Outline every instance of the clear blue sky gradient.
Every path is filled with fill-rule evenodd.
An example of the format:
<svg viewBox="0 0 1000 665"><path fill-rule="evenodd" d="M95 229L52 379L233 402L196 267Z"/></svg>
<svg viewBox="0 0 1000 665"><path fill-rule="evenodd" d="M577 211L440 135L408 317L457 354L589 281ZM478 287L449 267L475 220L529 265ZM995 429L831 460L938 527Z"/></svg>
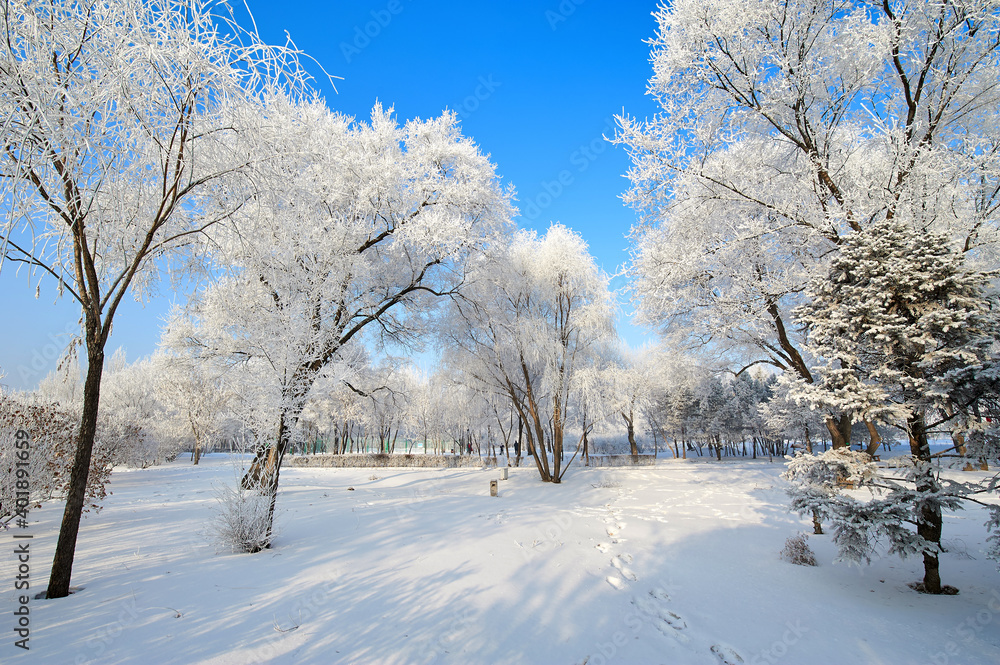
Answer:
<svg viewBox="0 0 1000 665"><path fill-rule="evenodd" d="M318 2L306 0L247 0L261 35L267 42L283 42L285 31L330 74L342 77L335 93L329 85L321 85L329 107L366 120L375 101L394 108L400 120L438 116L445 108L458 112L465 135L473 138L492 159L504 181L516 185L521 226L542 232L555 220L581 233L602 268L612 275L629 259L627 234L636 217L618 198L628 185L624 177L629 165L625 152L602 139L614 133L614 115L624 112L644 118L657 112L645 89L650 73L648 40L655 34L655 0L572 0L485 2L382 0ZM15 389L33 388L54 366L71 332L78 329L79 309L68 297L56 302L54 283L42 280L40 299L24 274L16 277L9 263L0 275L0 366L8 376L1 382ZM184 300L163 285L159 295L143 305L131 302L117 313L108 352L122 345L131 361L154 351L162 319L172 302ZM630 312L625 305L618 332L633 347L644 343L649 336L628 323ZM613 289L624 286L621 277L612 280ZM310 65L320 80L320 68Z"/></svg>

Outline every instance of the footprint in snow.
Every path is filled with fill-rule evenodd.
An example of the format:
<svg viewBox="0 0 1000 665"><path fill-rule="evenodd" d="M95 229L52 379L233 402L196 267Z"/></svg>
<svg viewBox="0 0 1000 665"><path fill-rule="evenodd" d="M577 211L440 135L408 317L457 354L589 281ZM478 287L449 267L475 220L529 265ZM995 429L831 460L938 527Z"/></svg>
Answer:
<svg viewBox="0 0 1000 665"><path fill-rule="evenodd" d="M683 631L687 628L687 624L683 617L669 609L666 604L669 599L668 595L660 589L654 589L649 592L647 596L641 596L634 598L633 603L663 635L682 643L686 643L690 640Z"/></svg>
<svg viewBox="0 0 1000 665"><path fill-rule="evenodd" d="M613 524L606 527L606 532L609 537L616 537L626 525L618 523L619 524Z"/></svg>
<svg viewBox="0 0 1000 665"><path fill-rule="evenodd" d="M743 658L733 649L731 647L724 645L716 644L711 647L711 651L720 661L724 665L737 665L744 662Z"/></svg>
<svg viewBox="0 0 1000 665"><path fill-rule="evenodd" d="M638 579L635 574L626 564L631 563L633 559L630 554L623 554L612 557L611 565L618 570L623 577L634 582Z"/></svg>
<svg viewBox="0 0 1000 665"><path fill-rule="evenodd" d="M621 591L625 589L627 585L625 581L621 578L612 574L611 576L606 577L606 581L615 589Z"/></svg>
<svg viewBox="0 0 1000 665"><path fill-rule="evenodd" d="M598 551L602 553L607 553L611 549L611 545L607 543L598 543L595 547Z"/></svg>

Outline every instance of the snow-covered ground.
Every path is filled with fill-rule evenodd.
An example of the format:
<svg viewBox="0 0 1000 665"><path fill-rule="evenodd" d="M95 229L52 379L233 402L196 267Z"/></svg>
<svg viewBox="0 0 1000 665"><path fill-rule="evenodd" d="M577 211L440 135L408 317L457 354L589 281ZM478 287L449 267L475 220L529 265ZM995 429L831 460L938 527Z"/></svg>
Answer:
<svg viewBox="0 0 1000 665"><path fill-rule="evenodd" d="M1000 572L983 555L985 514L977 509L946 516L944 537L951 547L942 559L943 581L962 590L959 596L926 597L906 586L922 576L921 561L884 558L864 568L833 564L834 550L826 536L809 537L821 565L815 568L792 565L778 558L786 538L810 526L787 511L780 464L765 461L661 460L656 467L635 469L570 469L562 486L542 485L533 467L512 469L497 498L489 497L489 480L498 477L497 470L284 469L279 505L281 531L273 549L255 555L219 553L206 534L216 506L214 486L234 480L233 466L224 455L211 455L195 468L186 459L143 471L116 470L104 509L83 521L73 580L83 590L64 600L31 600L30 652L15 648L12 630L4 629L1 663L232 663L523 663L568 664L632 663L943 664L994 664L1000 662ZM31 513L32 591L40 590L47 577L62 507L52 503ZM14 563L8 546L1 560L4 624L12 625ZM11 531L0 536L11 545Z"/></svg>

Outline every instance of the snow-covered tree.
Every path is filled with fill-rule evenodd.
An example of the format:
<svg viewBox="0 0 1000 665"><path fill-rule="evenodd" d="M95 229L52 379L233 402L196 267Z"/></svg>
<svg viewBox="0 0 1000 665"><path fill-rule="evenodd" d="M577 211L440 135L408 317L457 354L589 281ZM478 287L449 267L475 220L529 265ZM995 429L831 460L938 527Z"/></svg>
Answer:
<svg viewBox="0 0 1000 665"><path fill-rule="evenodd" d="M439 429L439 401L441 390L438 384L440 377L415 374L410 396L409 427L415 441L420 441L425 453L429 453L432 446L432 440L437 440Z"/></svg>
<svg viewBox="0 0 1000 665"><path fill-rule="evenodd" d="M202 354L235 363L253 363L265 376L268 403L258 407L274 415L272 436L264 438L244 482L275 496L283 457L290 447L312 388L320 378L335 376L351 363L347 351L365 339L376 345L416 345L427 317L438 301L462 288L467 262L507 228L511 218L510 192L501 189L493 166L472 141L462 136L454 114L399 124L391 112L376 105L367 124L328 110L322 102L283 105L276 100L269 109L274 130L269 139L287 150L284 158L271 161L258 199L235 216L239 225L214 229L214 259L224 274L192 303L189 320L172 322L173 335Z"/></svg>
<svg viewBox="0 0 1000 665"><path fill-rule="evenodd" d="M108 451L114 464L142 468L162 462L166 457L176 453L172 447L172 439L161 440L158 422L162 417L162 406L157 398L155 386L156 369L150 359L141 359L129 364L124 349L120 348L107 360L102 379L102 396L97 429L98 446Z"/></svg>
<svg viewBox="0 0 1000 665"><path fill-rule="evenodd" d="M455 299L444 337L450 364L477 391L504 396L525 426L528 448L544 482L559 482L569 465L563 466L564 438L571 408L577 372L599 348L614 337L608 278L599 269L581 237L562 225L553 224L542 238L530 231L519 231L504 251L481 263L463 299Z"/></svg>
<svg viewBox="0 0 1000 665"><path fill-rule="evenodd" d="M634 233L634 293L642 318L688 344L708 345L735 363L767 363L809 381L811 363L788 316L810 279L827 274L827 265L848 232L861 230L880 220L902 218L917 228L932 226L978 263L996 266L1000 160L1000 87L1000 17L992 0L941 2L798 0L676 0L659 8L652 57L654 75L648 86L663 112L648 122L622 117L617 142L628 146L633 162L628 200L642 217ZM847 445L851 419L832 411L825 422L835 446Z"/></svg>
<svg viewBox="0 0 1000 665"><path fill-rule="evenodd" d="M919 551L923 554L925 573L922 589L930 593L941 593L938 556L942 527L942 508L955 508L954 491L944 489L932 465L928 434L968 409L969 386L981 385L981 375L996 376L995 347L1000 338L994 303L984 295L986 276L968 267L961 252L951 246L947 236L927 230L915 231L900 219L873 222L864 230L847 234L830 265L830 275L812 280L807 290L808 302L794 310L795 318L806 327L808 349L824 363L811 369L816 381L797 380L790 396L815 408L827 408L849 415L854 421L881 422L906 432L913 462L906 480L914 489L893 488L882 501L899 506L890 512L896 519L915 522L918 546L910 539L894 548L902 554ZM858 511L870 511L869 507L858 505ZM856 511L844 519L857 519ZM902 517L912 510L912 518Z"/></svg>
<svg viewBox="0 0 1000 665"><path fill-rule="evenodd" d="M162 352L155 355L150 361L155 373L154 385L158 397L162 403L170 408L170 418L175 428L190 433L193 444L192 453L193 464L197 465L202 454L213 438L217 438L228 412L230 393L222 381L220 367L190 354Z"/></svg>
<svg viewBox="0 0 1000 665"><path fill-rule="evenodd" d="M820 450L819 442L825 440L822 435L826 432L823 414L812 409L808 405L796 403L789 393L792 383L778 379L773 387L772 397L761 406L761 415L766 423L768 431L777 436L796 441L792 446L811 454Z"/></svg>
<svg viewBox="0 0 1000 665"><path fill-rule="evenodd" d="M42 277L54 280L59 296L68 295L81 305L87 369L76 457L47 593L50 598L67 596L95 435L105 346L118 308L127 294L145 292L163 258L241 205L249 182L241 178L262 154L252 148L252 141L237 149L241 127L259 117L255 98L279 75L292 84L301 81L294 49L264 46L253 34L239 31L225 3L190 0L150 3L139 0L61 0L47 3L8 0L0 16L3 37L0 55L0 200L6 212L0 228L1 261L25 265L31 280ZM210 217L199 214L197 199L212 184L229 192L216 200Z"/></svg>
<svg viewBox="0 0 1000 665"><path fill-rule="evenodd" d="M610 407L624 423L631 455L636 462L640 452L636 438L636 422L648 412L653 393L654 374L649 349L643 353L622 348L616 358L604 371L604 377L608 384Z"/></svg>

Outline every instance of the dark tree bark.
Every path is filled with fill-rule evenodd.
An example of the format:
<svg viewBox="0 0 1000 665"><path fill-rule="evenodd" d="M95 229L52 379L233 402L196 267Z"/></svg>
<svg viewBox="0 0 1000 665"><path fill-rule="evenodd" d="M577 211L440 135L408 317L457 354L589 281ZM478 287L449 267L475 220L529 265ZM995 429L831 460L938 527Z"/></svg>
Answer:
<svg viewBox="0 0 1000 665"><path fill-rule="evenodd" d="M882 437L877 430L876 426L871 421L865 421L865 424L869 432L870 440L866 453L873 457L877 454L882 441Z"/></svg>
<svg viewBox="0 0 1000 665"><path fill-rule="evenodd" d="M70 585L76 545L85 502L92 454L95 441L100 395L100 387L104 361L103 343L99 343L95 349L88 349L88 368L84 386L83 409L77 445L58 539L46 594L47 598L62 598L70 595ZM97 335L97 325L88 322L88 347L92 328Z"/></svg>
<svg viewBox="0 0 1000 665"><path fill-rule="evenodd" d="M943 523L942 513L939 503L932 501L925 501L917 504L918 516L917 534L935 546L935 548L923 551L924 576L920 591L939 595L943 590L940 576L938 550L939 552ZM917 409L907 423L909 431L911 454L917 459L927 462L931 459L924 414ZM940 491L940 486L929 466L925 472L915 479L917 493Z"/></svg>
<svg viewBox="0 0 1000 665"><path fill-rule="evenodd" d="M834 449L850 447L851 433L852 423L849 415L843 413L838 420L829 415L826 419L825 423L831 437L832 446Z"/></svg>
<svg viewBox="0 0 1000 665"><path fill-rule="evenodd" d="M633 463L638 463L639 450L638 449L635 437L634 428L634 418L631 413L627 414L623 411L620 414L625 422L627 427L627 435L630 447Z"/></svg>

